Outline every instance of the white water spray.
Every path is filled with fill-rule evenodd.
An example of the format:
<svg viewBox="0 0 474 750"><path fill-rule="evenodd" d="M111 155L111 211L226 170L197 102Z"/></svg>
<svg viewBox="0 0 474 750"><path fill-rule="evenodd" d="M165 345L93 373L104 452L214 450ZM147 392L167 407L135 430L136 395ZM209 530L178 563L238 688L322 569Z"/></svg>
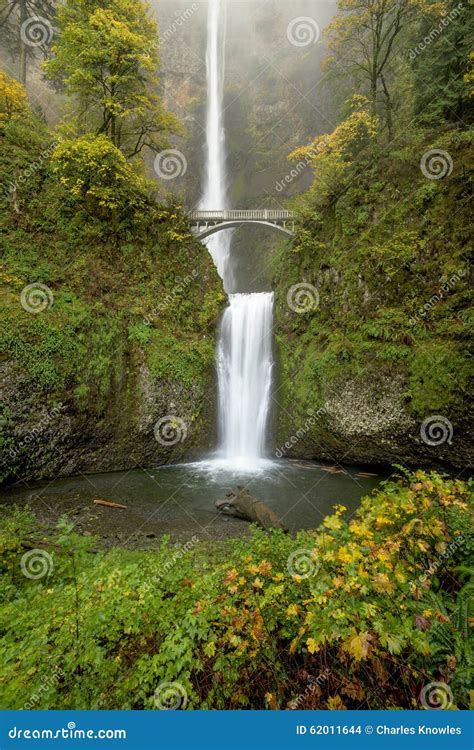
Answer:
<svg viewBox="0 0 474 750"><path fill-rule="evenodd" d="M251 461L263 457L265 450L265 439L270 407L272 364L272 337L273 293L231 294L230 306L224 313L218 350L220 439L220 447L225 458L238 460L247 459Z"/></svg>
<svg viewBox="0 0 474 750"><path fill-rule="evenodd" d="M218 346L217 361L219 388L219 453L229 467L253 468L264 455L271 398L273 293L230 294L230 305L224 313ZM224 0L209 0L207 54L207 91L208 99L206 133L207 154L206 185L200 208L204 210L221 210L228 207L227 192L225 134L223 124L224 35ZM230 254L231 232L221 231L209 239L208 247L227 292L233 287L233 272Z"/></svg>

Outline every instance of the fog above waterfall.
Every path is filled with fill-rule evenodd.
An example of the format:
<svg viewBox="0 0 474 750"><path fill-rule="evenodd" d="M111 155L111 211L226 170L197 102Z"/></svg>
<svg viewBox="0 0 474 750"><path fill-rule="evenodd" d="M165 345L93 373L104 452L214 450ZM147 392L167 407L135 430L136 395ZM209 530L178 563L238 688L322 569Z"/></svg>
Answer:
<svg viewBox="0 0 474 750"><path fill-rule="evenodd" d="M274 194L278 177L284 177L287 170L286 156L296 146L334 127L334 105L321 78L320 65L325 49L324 31L336 9L336 3L328 0L226 0L225 74L224 87L224 118L229 154L229 170L233 176L230 188L233 203L240 204ZM161 77L167 105L177 113L187 127L186 154L191 167L183 184L188 202L199 203L202 187L199 178L202 173L202 136L205 126L207 0L154 0L153 7L159 24Z"/></svg>
<svg viewBox="0 0 474 750"><path fill-rule="evenodd" d="M336 2L308 0L227 0L225 4L226 17L224 55L225 67L223 125L225 129L229 205L238 208L282 207L292 195L306 189L311 179L310 168L303 169L296 180L286 181L292 166L286 159L291 150L334 128L336 106L333 93L329 94L319 67L325 52L324 31L336 9ZM187 0L160 0L153 4L159 26L161 79L166 105L177 114L186 127L186 136L173 144L184 153L188 165L187 174L172 184L189 208L203 204L206 139L206 33L208 2L201 0L191 3ZM270 287L266 259L280 239L266 230L243 227L233 234L232 253L236 258L234 291L268 291Z"/></svg>

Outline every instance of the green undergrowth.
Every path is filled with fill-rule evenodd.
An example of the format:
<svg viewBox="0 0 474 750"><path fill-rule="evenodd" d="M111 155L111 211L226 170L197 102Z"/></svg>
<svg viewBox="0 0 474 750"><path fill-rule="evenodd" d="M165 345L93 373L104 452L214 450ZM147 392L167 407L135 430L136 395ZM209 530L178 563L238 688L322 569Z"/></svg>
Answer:
<svg viewBox="0 0 474 750"><path fill-rule="evenodd" d="M412 129L387 146L373 145L358 157L356 173L323 202L310 190L296 201L298 219L296 239L292 247L283 249L273 262L277 299L277 336L281 368L283 407L305 413L307 405L317 408L324 403L325 395L340 379L367 381L402 377L407 413L417 418L433 412L449 415L454 423L462 413L469 382L471 365L467 343L471 322L469 311L470 238L470 167L472 163L472 132L453 129L438 134ZM448 153L454 165L451 173L443 179L426 179L420 168L421 156L435 148ZM287 304L288 289L299 283L312 284L319 292L319 304L297 314Z"/></svg>
<svg viewBox="0 0 474 750"><path fill-rule="evenodd" d="M35 119L11 122L0 134L0 170L2 177L0 200L0 236L1 254L0 277L0 356L15 360L31 385L48 394L67 393L77 408L102 413L114 383L120 382L131 356L147 364L159 376L187 385L192 379L206 380L212 361L213 328L224 298L219 280L208 255L190 235L182 208L174 203L158 204L144 192L139 200L127 195L123 206L111 211L72 197L60 184L50 163L54 140L42 122ZM49 291L42 312L27 311L21 303L21 292L29 285L45 285ZM34 309L35 298L27 297Z"/></svg>
<svg viewBox="0 0 474 750"><path fill-rule="evenodd" d="M2 562L0 626L0 656L4 668L0 682L0 702L3 708L75 709L153 709L176 704L182 708L363 709L421 708L430 700L442 700L443 708L466 709L472 665L472 646L468 636L470 583L469 484L460 480L421 471L385 482L363 501L355 515L347 519L343 505L337 505L318 530L288 534L255 530L250 538L210 544L193 537L184 545L173 547L165 537L158 551L97 550L93 539L78 536L65 518L54 535L44 534L27 511L5 511L1 531ZM438 694L432 683L442 683Z"/></svg>

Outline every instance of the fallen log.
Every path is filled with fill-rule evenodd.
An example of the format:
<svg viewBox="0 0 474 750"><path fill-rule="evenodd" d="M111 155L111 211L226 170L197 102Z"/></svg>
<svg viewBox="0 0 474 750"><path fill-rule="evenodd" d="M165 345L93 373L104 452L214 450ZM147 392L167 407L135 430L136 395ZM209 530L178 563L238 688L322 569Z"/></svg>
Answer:
<svg viewBox="0 0 474 750"><path fill-rule="evenodd" d="M118 503L100 498L95 498L93 502L97 505L113 508L120 509L127 509L128 506Z"/></svg>
<svg viewBox="0 0 474 750"><path fill-rule="evenodd" d="M245 489L239 486L234 490L230 491L223 500L216 501L216 508L222 512L257 524L266 530L270 528L278 528L287 531L275 512L268 507L265 503L255 498Z"/></svg>

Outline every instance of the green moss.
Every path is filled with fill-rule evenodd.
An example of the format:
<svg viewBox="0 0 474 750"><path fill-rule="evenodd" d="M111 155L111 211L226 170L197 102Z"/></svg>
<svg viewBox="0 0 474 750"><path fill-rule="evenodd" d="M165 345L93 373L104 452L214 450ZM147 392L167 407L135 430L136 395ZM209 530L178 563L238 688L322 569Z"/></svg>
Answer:
<svg viewBox="0 0 474 750"><path fill-rule="evenodd" d="M360 173L337 200L323 207L312 204L310 193L296 203L300 218L293 250L278 253L273 262L277 299L276 320L281 377L282 419L286 426L300 418L309 405L319 407L338 381L359 378L367 382L399 376L406 382L406 409L416 418L436 411L460 420L469 384L470 359L465 343L468 333L468 276L469 210L467 200L469 153L469 134L451 130L433 144L417 132L408 137L397 152L379 156L375 150L360 168ZM449 180L427 181L419 168L420 155L433 147L448 149L455 166ZM288 308L287 294L292 284L310 283L319 290L319 309L298 315ZM438 291L448 281L447 292Z"/></svg>
<svg viewBox="0 0 474 750"><path fill-rule="evenodd" d="M2 258L0 269L0 357L15 361L31 389L46 394L54 392L75 411L101 416L114 401L114 395L129 376L134 383L133 370L149 359L153 375L159 379L177 379L187 387L198 385L198 394L204 394L214 350L214 330L224 298L221 284L208 252L191 236L183 210L177 204L157 205L146 193L141 196L139 209L135 203L122 212L116 211L112 221L86 202L71 201L51 169L48 156L54 139L42 123L35 121L28 124L35 136L27 138L22 123L7 128L0 140L0 223ZM49 287L52 303L35 315L21 306L21 294L26 285L40 283ZM137 402L131 384L127 384L129 403ZM8 188L15 183L16 194Z"/></svg>
<svg viewBox="0 0 474 750"><path fill-rule="evenodd" d="M208 372L214 360L214 342L211 337L202 339L186 340L181 340L174 336L154 330L148 354L148 361L151 373L156 378L169 381L178 381L187 386L202 382L204 373Z"/></svg>

